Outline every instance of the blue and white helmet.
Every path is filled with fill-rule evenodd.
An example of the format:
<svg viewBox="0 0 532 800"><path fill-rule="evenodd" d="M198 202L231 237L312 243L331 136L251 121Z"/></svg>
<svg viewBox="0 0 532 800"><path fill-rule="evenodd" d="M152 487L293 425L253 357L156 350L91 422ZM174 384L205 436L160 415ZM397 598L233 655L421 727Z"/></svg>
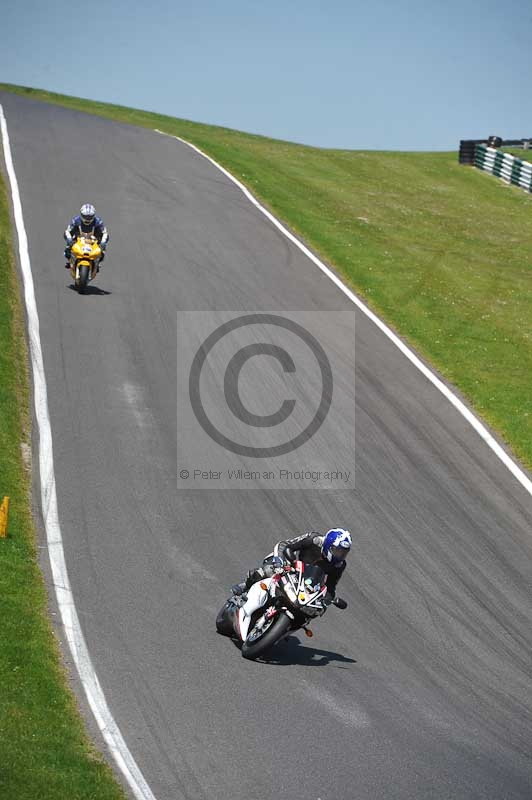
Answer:
<svg viewBox="0 0 532 800"><path fill-rule="evenodd" d="M94 223L96 213L95 208L92 204L86 203L81 206L80 211L80 215L83 225L90 225Z"/></svg>
<svg viewBox="0 0 532 800"><path fill-rule="evenodd" d="M322 555L330 562L337 565L344 561L350 550L352 543L351 534L347 530L340 528L329 530L325 536L322 548Z"/></svg>

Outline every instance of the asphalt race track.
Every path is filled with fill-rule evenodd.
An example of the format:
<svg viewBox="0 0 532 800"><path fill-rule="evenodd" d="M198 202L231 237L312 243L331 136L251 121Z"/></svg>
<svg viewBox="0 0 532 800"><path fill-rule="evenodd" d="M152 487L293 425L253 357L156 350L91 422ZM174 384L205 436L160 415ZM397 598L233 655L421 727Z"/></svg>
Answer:
<svg viewBox="0 0 532 800"><path fill-rule="evenodd" d="M157 800L274 800L412 800L520 800L532 798L532 499L467 423L395 346L209 162L177 140L0 92L19 183L35 284L52 425L59 511L68 569L90 655L116 722ZM351 469L349 481L247 485L179 478L181 469L275 469L276 459L253 459L227 452L204 433L187 403L190 346L227 319L260 311L286 316L307 327L328 352L334 376L334 401L322 430L286 459L290 468ZM281 537L334 525L350 527L356 543L339 593L350 603L346 612L332 608L314 626L313 640L297 634L277 648L270 663L246 662L231 641L216 634L213 620L233 584ZM110 227L111 241L104 269L86 296L76 295L62 260L62 230L85 201L93 202ZM261 359L242 367L246 408L272 414L279 406L284 376ZM211 413L218 413L216 381L207 376L202 387ZM303 404L306 387L293 384Z"/></svg>

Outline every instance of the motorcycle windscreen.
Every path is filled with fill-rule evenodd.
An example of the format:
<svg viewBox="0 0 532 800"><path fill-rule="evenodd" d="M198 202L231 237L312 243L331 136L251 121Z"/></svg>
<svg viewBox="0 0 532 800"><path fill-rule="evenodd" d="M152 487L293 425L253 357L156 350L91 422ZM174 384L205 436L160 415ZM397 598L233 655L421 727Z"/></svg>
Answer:
<svg viewBox="0 0 532 800"><path fill-rule="evenodd" d="M318 592L326 583L326 576L323 570L319 566L308 564L304 564L303 579L303 584L307 592L310 593Z"/></svg>

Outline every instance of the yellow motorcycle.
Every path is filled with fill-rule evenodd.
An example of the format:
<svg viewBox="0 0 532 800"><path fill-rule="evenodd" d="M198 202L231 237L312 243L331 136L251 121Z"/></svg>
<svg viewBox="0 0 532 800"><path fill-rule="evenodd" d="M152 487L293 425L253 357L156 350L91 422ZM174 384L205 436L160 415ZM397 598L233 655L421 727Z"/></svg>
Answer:
<svg viewBox="0 0 532 800"><path fill-rule="evenodd" d="M98 241L93 234L82 234L76 238L76 242L72 245L70 259L70 272L75 284L76 288L80 294L84 294L88 283L93 280L97 276L99 262L102 255L102 251Z"/></svg>

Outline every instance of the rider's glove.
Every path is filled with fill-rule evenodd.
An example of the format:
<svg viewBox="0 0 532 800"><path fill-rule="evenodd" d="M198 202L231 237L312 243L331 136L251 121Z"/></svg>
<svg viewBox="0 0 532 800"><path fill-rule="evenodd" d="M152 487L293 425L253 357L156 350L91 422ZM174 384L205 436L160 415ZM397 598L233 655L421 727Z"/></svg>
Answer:
<svg viewBox="0 0 532 800"><path fill-rule="evenodd" d="M263 567L258 571L262 572L264 577L273 577L273 575L282 573L284 570L284 564L282 558L276 555L265 558L263 562Z"/></svg>
<svg viewBox="0 0 532 800"><path fill-rule="evenodd" d="M274 574L281 574L284 570L284 566L282 558L278 556L274 556L271 561L271 564Z"/></svg>

